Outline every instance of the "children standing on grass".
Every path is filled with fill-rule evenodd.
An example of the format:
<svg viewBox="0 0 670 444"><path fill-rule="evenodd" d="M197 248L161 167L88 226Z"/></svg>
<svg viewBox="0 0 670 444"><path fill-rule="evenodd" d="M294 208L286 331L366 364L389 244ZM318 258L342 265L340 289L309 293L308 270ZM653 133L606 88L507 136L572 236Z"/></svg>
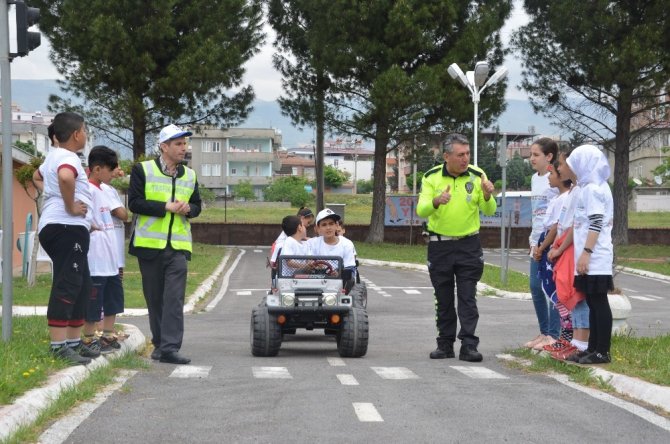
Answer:
<svg viewBox="0 0 670 444"><path fill-rule="evenodd" d="M552 188L549 184L547 166L556 159L558 152L558 147L556 142L548 138L540 138L532 144L530 162L536 173L532 176L531 187L532 229L529 237L530 255L530 290L539 328L539 334L533 339L525 343L525 347L539 349L547 345L551 345L558 339L560 326L559 316L557 311L553 305L549 303L543 292L539 275L539 262L533 259L543 228L543 223L548 204L558 193L556 189Z"/></svg>
<svg viewBox="0 0 670 444"><path fill-rule="evenodd" d="M574 175L582 191L576 199L573 233L576 266L574 286L586 295L586 300L590 310L590 335L587 349L579 355L579 364L601 364L610 362L612 315L607 293L614 288L612 275L613 259L613 248L611 234L613 219L613 198L607 181L610 176L610 167L604 154L594 145L582 145L574 150L566 161L568 168Z"/></svg>
<svg viewBox="0 0 670 444"><path fill-rule="evenodd" d="M91 281L87 257L89 246L90 215L92 202L88 180L77 153L83 150L86 144L87 134L83 117L75 113L66 112L55 115L53 122L53 135L58 146L50 150L43 163L34 173L33 181L43 192L42 212L38 226L38 240L53 262L53 278L47 314L52 353L72 365L87 364L101 353L82 344L80 335L84 320L87 299L91 291Z"/></svg>
<svg viewBox="0 0 670 444"><path fill-rule="evenodd" d="M535 252L534 259L539 262L539 267L543 291L550 302L559 311L561 331L559 339L553 344L545 345L542 349L551 353L574 348L570 342L573 338L573 332L570 311L558 298L554 276L553 262L548 259L548 251L556 238L558 227L557 227L562 207L568 195L572 182L568 180L562 180L558 169L558 160L547 167L549 172L549 182L551 186L559 190L559 195L549 202L544 219L544 233L540 236L539 245Z"/></svg>
<svg viewBox="0 0 670 444"><path fill-rule="evenodd" d="M589 310L584 294L574 287L575 267L573 236L574 215L577 198L582 191L567 163L572 150L568 148L560 151L557 168L562 178L569 178L573 184L566 196L561 209L557 225L557 238L548 254L548 259L554 262L554 277L559 301L571 311L571 318L573 330L573 338L570 342L572 346L564 348L551 354L556 359L577 362L583 352L587 349L590 333Z"/></svg>
<svg viewBox="0 0 670 444"><path fill-rule="evenodd" d="M116 153L106 146L96 146L91 150L88 160L90 172L89 180L92 198L92 230L90 236L90 247L88 255L93 286L88 302L84 328L84 344L105 354L121 348L114 334L114 326L116 315L124 311L124 296L119 273L118 248L114 224L112 217L112 207L116 204L108 198L107 193L102 189L102 185L110 182L115 170L118 166L118 159ZM103 312L103 334L98 341L95 335L96 323L100 321Z"/></svg>

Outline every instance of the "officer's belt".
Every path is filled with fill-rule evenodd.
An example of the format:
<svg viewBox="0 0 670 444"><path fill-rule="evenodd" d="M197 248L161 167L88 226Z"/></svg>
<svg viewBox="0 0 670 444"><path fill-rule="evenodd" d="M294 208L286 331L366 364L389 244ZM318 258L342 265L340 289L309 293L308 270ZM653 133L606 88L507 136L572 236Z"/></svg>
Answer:
<svg viewBox="0 0 670 444"><path fill-rule="evenodd" d="M476 236L479 234L479 230L475 232L464 236L456 236L458 237L451 236L447 236L436 234L432 234L429 236L429 240L432 241L452 241L459 240L471 237Z"/></svg>

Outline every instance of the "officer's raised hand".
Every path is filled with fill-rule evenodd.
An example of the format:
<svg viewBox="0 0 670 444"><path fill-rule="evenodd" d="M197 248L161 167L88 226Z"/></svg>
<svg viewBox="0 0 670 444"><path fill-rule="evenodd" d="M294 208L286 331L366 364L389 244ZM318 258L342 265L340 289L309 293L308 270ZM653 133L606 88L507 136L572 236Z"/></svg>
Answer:
<svg viewBox="0 0 670 444"><path fill-rule="evenodd" d="M447 204L451 199L451 195L450 191L451 187L449 184L446 189L438 196L434 198L432 202L434 207L434 208L438 208L440 205Z"/></svg>
<svg viewBox="0 0 670 444"><path fill-rule="evenodd" d="M481 185L485 201L488 201L495 189L493 183L489 180L488 179L485 173L483 173L481 179Z"/></svg>

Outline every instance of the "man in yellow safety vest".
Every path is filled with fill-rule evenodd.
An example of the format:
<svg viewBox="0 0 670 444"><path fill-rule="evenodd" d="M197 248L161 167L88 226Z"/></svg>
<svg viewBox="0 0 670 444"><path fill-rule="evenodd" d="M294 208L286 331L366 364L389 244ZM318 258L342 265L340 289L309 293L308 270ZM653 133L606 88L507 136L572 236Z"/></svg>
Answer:
<svg viewBox="0 0 670 444"><path fill-rule="evenodd" d="M177 364L188 364L191 360L178 353L182 344L184 329L183 311L187 274L187 262L191 257L192 243L189 219L198 216L201 211L201 201L195 172L182 163L188 146L187 137L193 134L174 125L167 125L159 134L160 157L136 164L132 170L128 192L129 208L134 215L128 253L137 257L142 278L143 293L148 307L150 327L154 349L150 357L161 362Z"/></svg>

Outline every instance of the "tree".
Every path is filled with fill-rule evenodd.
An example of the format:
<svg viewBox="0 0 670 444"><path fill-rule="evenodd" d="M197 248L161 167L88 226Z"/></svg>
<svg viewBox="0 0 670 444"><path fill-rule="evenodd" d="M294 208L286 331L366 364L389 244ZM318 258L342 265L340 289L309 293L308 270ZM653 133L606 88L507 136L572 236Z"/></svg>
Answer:
<svg viewBox="0 0 670 444"><path fill-rule="evenodd" d="M524 188L526 178L530 171L532 174L532 169L528 166L524 160L520 155L516 154L508 163L507 168L507 187L511 190L518 190Z"/></svg>
<svg viewBox="0 0 670 444"><path fill-rule="evenodd" d="M234 125L247 116L254 95L251 86L242 86L243 66L257 51L262 40L260 0L156 0L141 2L130 0L94 0L83 2L72 0L34 0L31 4L40 8L40 29L50 40L52 47L51 59L64 79L61 89L72 96L73 101L51 95L49 109L53 112L68 109L80 112L91 126L114 142L132 148L135 160L145 154L147 137L168 123ZM238 92L226 95L231 89Z"/></svg>
<svg viewBox="0 0 670 444"><path fill-rule="evenodd" d="M243 199L247 201L253 201L257 199L257 197L253 190L253 186L250 180L241 180L238 184L234 186L233 192L236 198Z"/></svg>
<svg viewBox="0 0 670 444"><path fill-rule="evenodd" d="M35 206L37 216L34 223L38 222L41 215L41 198L43 193L36 187L33 181L34 172L40 167L44 160L40 155L36 157L32 157L29 163L24 165L17 169L14 173L16 179L29 197L35 202ZM39 246L39 242L34 241L33 244L33 250L30 256L30 262L29 273L27 281L29 286L34 286L36 281L36 275L35 271L36 265L36 259ZM32 146L32 141L29 145Z"/></svg>
<svg viewBox="0 0 670 444"><path fill-rule="evenodd" d="M316 129L316 152L315 167L317 198L317 212L324 208L325 173L324 168L324 140L330 114L330 107L328 103L330 80L323 56L327 41L323 40L323 29L329 26L328 10L323 0L265 0L268 5L268 21L275 31L277 36L274 45L279 51L273 55L273 64L282 75L282 82L284 93L278 100L283 114L289 117L294 125L299 127L312 126Z"/></svg>
<svg viewBox="0 0 670 444"><path fill-rule="evenodd" d="M335 167L330 165L326 165L324 169L324 181L327 186L334 188L338 188L349 179L351 173L341 171Z"/></svg>
<svg viewBox="0 0 670 444"><path fill-rule="evenodd" d="M651 110L670 104L666 91L670 80L670 33L667 2L662 0L614 2L605 0L589 1L570 0L551 2L540 0L526 0L523 4L531 20L514 34L512 47L520 53L524 66L522 87L528 92L534 109L554 119L558 124L587 139L600 143L614 152L614 223L612 235L615 244L627 244L629 154L631 147L631 122L642 121L640 128L652 127L658 122L644 117L652 115Z"/></svg>
<svg viewBox="0 0 670 444"><path fill-rule="evenodd" d="M468 92L449 77L446 66L454 62L473 65L476 60L487 59L493 67L502 62L503 54L500 37L500 30L511 9L511 1L421 0L384 0L366 1L332 0L322 7L329 17L328 25L318 30L324 44L323 55L330 78L329 89L337 104L331 125L336 131L373 140L375 145L373 207L368 242L382 242L384 237L384 209L386 193L386 156L403 140L435 130L451 131L464 128L471 120L472 105ZM503 109L504 81L490 89L482 99L480 117L484 126Z"/></svg>
<svg viewBox="0 0 670 444"><path fill-rule="evenodd" d="M310 194L304 189L308 182L303 177L295 176L290 176L288 177L283 177L276 180L265 189L264 195L266 201L283 202L290 202L292 206L299 207L305 206L310 200Z"/></svg>

